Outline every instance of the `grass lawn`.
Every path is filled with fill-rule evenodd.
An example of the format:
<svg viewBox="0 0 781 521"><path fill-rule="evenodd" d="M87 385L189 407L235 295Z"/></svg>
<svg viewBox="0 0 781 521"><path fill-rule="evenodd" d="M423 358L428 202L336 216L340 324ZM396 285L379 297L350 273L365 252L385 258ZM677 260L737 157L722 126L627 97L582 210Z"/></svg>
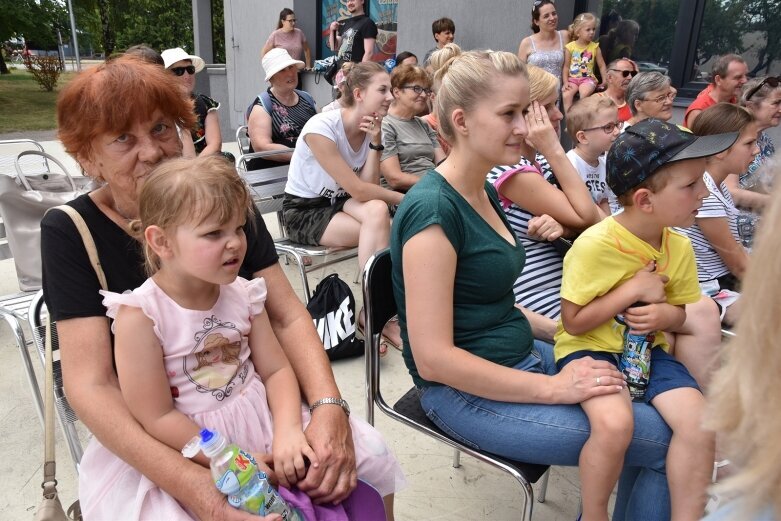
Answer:
<svg viewBox="0 0 781 521"><path fill-rule="evenodd" d="M53 92L47 92L43 91L28 72L20 68L15 68L9 75L0 75L0 133L34 130L47 130L56 128L56 121L55 108L58 92L76 73L67 72L60 75L57 86Z"/></svg>

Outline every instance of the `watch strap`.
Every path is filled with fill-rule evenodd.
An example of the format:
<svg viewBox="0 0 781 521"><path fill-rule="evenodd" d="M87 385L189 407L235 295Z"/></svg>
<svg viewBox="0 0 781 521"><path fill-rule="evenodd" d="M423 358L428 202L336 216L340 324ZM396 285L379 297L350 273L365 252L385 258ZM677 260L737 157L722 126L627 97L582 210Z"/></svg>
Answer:
<svg viewBox="0 0 781 521"><path fill-rule="evenodd" d="M349 417L350 413L350 409L348 403L344 399L331 397L327 397L319 400L311 404L309 408L310 414L318 407L322 405L328 405L328 404L340 406Z"/></svg>

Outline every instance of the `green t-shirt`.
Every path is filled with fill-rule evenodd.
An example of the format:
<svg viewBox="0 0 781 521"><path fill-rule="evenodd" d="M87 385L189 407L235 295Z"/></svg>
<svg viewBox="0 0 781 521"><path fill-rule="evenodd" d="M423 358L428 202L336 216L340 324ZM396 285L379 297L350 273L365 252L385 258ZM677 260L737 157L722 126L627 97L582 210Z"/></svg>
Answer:
<svg viewBox="0 0 781 521"><path fill-rule="evenodd" d="M394 294L398 305L401 334L404 344L403 357L415 384L419 386L439 385L422 379L419 375L410 349L406 326L406 312L404 282L402 267L402 249L407 240L432 225L439 225L457 254L453 301L454 345L485 359L507 367L513 367L529 354L533 341L530 325L522 313L514 305L513 284L521 273L525 259L523 247L517 240L513 246L480 217L463 197L435 170L431 170L407 193L394 218L391 236L391 252ZM511 234L511 229L501 208L495 188L486 182L485 189L495 210Z"/></svg>

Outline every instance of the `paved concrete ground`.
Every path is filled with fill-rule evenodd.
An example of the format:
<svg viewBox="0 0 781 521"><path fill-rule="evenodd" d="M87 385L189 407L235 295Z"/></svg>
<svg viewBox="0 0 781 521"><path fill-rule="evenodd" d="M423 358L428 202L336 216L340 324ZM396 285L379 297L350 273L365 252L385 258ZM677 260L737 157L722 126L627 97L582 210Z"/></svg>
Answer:
<svg viewBox="0 0 781 521"><path fill-rule="evenodd" d="M377 412L375 425L384 435L407 475L410 485L396 496L396 519L403 521L434 520L511 520L520 518L521 501L520 488L508 475L466 456L462 456L462 468L451 468L452 450ZM42 475L42 429L32 405L30 391L22 370L19 354L8 327L0 327L0 397L0 427L3 439L0 445L0 510L2 519L18 520L31 518L40 498L40 483ZM576 518L578 503L578 480L576 468L556 468L552 470L546 504L534 504L534 520L539 521L570 521ZM334 363L334 372L342 393L351 404L355 415L365 416L364 361L362 357ZM399 353L393 350L382 360L383 388L389 400L403 394L412 384ZM58 428L58 476L63 503L72 501L77 496L76 477ZM352 284L358 265L354 259L310 274L310 284L313 288L322 277L336 271L350 284L360 307L361 294L359 285ZM0 294L12 293L18 289L12 260L0 261ZM62 148L58 142L47 142L43 146L50 152L62 158ZM289 278L300 293L300 283L295 272L286 266ZM268 219L270 231L276 232L275 219ZM226 144L225 149L236 152L234 144ZM87 441L88 433L84 430L83 442Z"/></svg>

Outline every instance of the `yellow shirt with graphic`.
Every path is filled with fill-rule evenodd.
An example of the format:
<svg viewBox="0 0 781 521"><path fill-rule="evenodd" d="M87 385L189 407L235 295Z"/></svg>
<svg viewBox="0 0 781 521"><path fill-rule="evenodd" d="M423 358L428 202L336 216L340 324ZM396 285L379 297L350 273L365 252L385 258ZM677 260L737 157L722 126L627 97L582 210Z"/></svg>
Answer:
<svg viewBox="0 0 781 521"><path fill-rule="evenodd" d="M596 298L606 294L626 282L651 261L656 262L656 272L667 276L669 280L665 287L668 304L681 305L698 301L701 295L698 281L696 263L692 246L688 238L668 228L663 229L661 251L656 249L630 232L612 217L608 217L579 236L565 257L561 290L561 298L580 306L585 306ZM622 353L624 326L611 317L609 321L581 335L571 335L564 330L560 318L555 337L555 357L557 361L574 352L583 350ZM670 348L662 332L657 334L656 343L666 351Z"/></svg>

